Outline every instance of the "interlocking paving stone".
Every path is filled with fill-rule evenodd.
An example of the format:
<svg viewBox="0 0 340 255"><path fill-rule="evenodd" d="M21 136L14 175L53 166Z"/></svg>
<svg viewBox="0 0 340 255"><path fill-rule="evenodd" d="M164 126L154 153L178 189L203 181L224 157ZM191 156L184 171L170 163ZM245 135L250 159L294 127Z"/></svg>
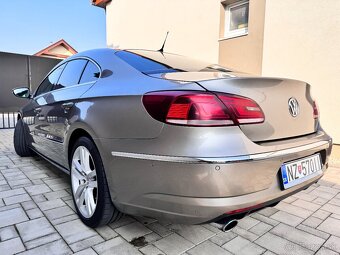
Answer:
<svg viewBox="0 0 340 255"><path fill-rule="evenodd" d="M331 204L327 204L321 207L321 209L325 211L332 212L330 213L335 213L340 215L340 203L339 206L338 206Z"/></svg>
<svg viewBox="0 0 340 255"><path fill-rule="evenodd" d="M259 223L250 229L248 230L251 232L259 236L260 236L267 232L274 227L272 227L272 226L263 222L261 222Z"/></svg>
<svg viewBox="0 0 340 255"><path fill-rule="evenodd" d="M334 251L340 252L340 238L335 236L331 236L326 242L324 245L324 247L326 247Z"/></svg>
<svg viewBox="0 0 340 255"><path fill-rule="evenodd" d="M12 209L0 212L0 228L23 222L28 220L28 218L22 208L16 208Z"/></svg>
<svg viewBox="0 0 340 255"><path fill-rule="evenodd" d="M65 203L60 199L56 199L54 200L50 200L38 203L38 205L40 208L40 209L44 211L52 209L62 207L60 206L65 206Z"/></svg>
<svg viewBox="0 0 340 255"><path fill-rule="evenodd" d="M47 199L48 200L54 200L59 198L63 198L69 196L70 194L65 190L58 190L60 191L56 191L45 193L44 195Z"/></svg>
<svg viewBox="0 0 340 255"><path fill-rule="evenodd" d="M13 238L18 237L18 233L17 232L13 226L8 226L10 227L5 227L0 229L0 242L8 240Z"/></svg>
<svg viewBox="0 0 340 255"><path fill-rule="evenodd" d="M295 201L291 204L302 208L308 209L307 210L315 212L316 211L321 207L320 205L310 202L300 199L299 199Z"/></svg>
<svg viewBox="0 0 340 255"><path fill-rule="evenodd" d="M224 249L208 240L200 244L194 248L186 252L189 254L194 255L204 255L208 254L219 255L226 255L230 254L231 255L231 253L225 250Z"/></svg>
<svg viewBox="0 0 340 255"><path fill-rule="evenodd" d="M234 254L256 254L260 254L264 253L265 249L261 247L256 244L251 242L248 240L238 236L222 246L225 249L229 251Z"/></svg>
<svg viewBox="0 0 340 255"><path fill-rule="evenodd" d="M330 234L340 237L340 220L329 217L322 223L320 225L317 229L321 230Z"/></svg>
<svg viewBox="0 0 340 255"><path fill-rule="evenodd" d="M265 216L257 213L255 213L250 216L250 217L254 218L260 221L268 224L272 226L275 226L279 224L280 222L271 218Z"/></svg>
<svg viewBox="0 0 340 255"><path fill-rule="evenodd" d="M141 252L146 255L164 255L164 253L154 246L152 245L148 245L140 249L140 253Z"/></svg>
<svg viewBox="0 0 340 255"><path fill-rule="evenodd" d="M6 255L15 254L21 252L25 250L25 248L20 238L16 238L1 242L0 243L0 249L1 255Z"/></svg>
<svg viewBox="0 0 340 255"><path fill-rule="evenodd" d="M161 239L162 237L159 235L153 232L144 236L146 242L148 243L152 243Z"/></svg>
<svg viewBox="0 0 340 255"><path fill-rule="evenodd" d="M15 189L3 191L0 192L0 198L4 198L13 196L22 194L26 193L24 189L22 188L17 188L19 189Z"/></svg>
<svg viewBox="0 0 340 255"><path fill-rule="evenodd" d="M177 225L171 225L170 228L175 231L175 232L191 242L195 244L198 244L214 236L216 234L215 233L207 229L202 226L196 225L192 226L188 225L181 225L175 224Z"/></svg>
<svg viewBox="0 0 340 255"><path fill-rule="evenodd" d="M48 222L46 218L40 218L38 219L32 220L22 223L16 225L16 226L21 237L24 242L25 242L41 237L54 233L55 231L51 224Z"/></svg>
<svg viewBox="0 0 340 255"><path fill-rule="evenodd" d="M175 255L183 253L190 249L194 247L194 244L185 239L177 234L172 234L154 243L155 246L159 249L167 254L171 255Z"/></svg>
<svg viewBox="0 0 340 255"><path fill-rule="evenodd" d="M27 249L31 249L45 244L48 243L56 241L60 239L61 239L60 235L56 233L54 233L52 234L40 237L36 239L26 242L25 241L25 245Z"/></svg>
<svg viewBox="0 0 340 255"><path fill-rule="evenodd" d="M252 241L256 240L259 236L251 232L241 228L237 226L232 230L232 231L238 235L250 241Z"/></svg>
<svg viewBox="0 0 340 255"><path fill-rule="evenodd" d="M311 250L316 251L321 247L325 240L321 238L307 233L290 226L281 223L277 226L273 228L270 232L276 235L284 238L290 241L298 244L306 248Z"/></svg>
<svg viewBox="0 0 340 255"><path fill-rule="evenodd" d="M326 211L324 211L320 209L321 210L316 211L312 216L313 216L322 220L326 219L331 213Z"/></svg>
<svg viewBox="0 0 340 255"><path fill-rule="evenodd" d="M313 203L320 205L323 205L327 203L328 201L328 199L326 199L318 197L318 199L317 197L314 201L313 199Z"/></svg>
<svg viewBox="0 0 340 255"><path fill-rule="evenodd" d="M105 255L119 254L140 255L141 253L122 238L121 237L117 237L115 238L110 240L94 246L93 248L98 254Z"/></svg>
<svg viewBox="0 0 340 255"><path fill-rule="evenodd" d="M72 254L72 252L65 242L63 240L59 240L57 241L45 244L41 246L39 246L33 249L31 249L22 253L19 254L22 255L65 255Z"/></svg>
<svg viewBox="0 0 340 255"><path fill-rule="evenodd" d="M52 190L45 184L41 184L37 185L29 186L25 188L27 191L31 196L36 195L42 194L48 192Z"/></svg>
<svg viewBox="0 0 340 255"><path fill-rule="evenodd" d="M87 239L79 241L79 242L74 243L70 245L70 248L75 252L85 249L97 244L101 243L105 241L101 236L97 235L92 237L91 237Z"/></svg>
<svg viewBox="0 0 340 255"><path fill-rule="evenodd" d="M314 190L309 194L314 195L321 198L328 200L332 199L332 198L336 195L328 192L322 191L324 190Z"/></svg>
<svg viewBox="0 0 340 255"><path fill-rule="evenodd" d="M246 217L240 221L239 222L237 226L246 230L248 230L258 224L260 221L250 217Z"/></svg>
<svg viewBox="0 0 340 255"><path fill-rule="evenodd" d="M43 213L37 208L33 208L35 209L26 210L26 212L28 216L31 220L34 219L38 218L43 217Z"/></svg>
<svg viewBox="0 0 340 255"><path fill-rule="evenodd" d="M152 223L147 226L150 229L159 235L163 237L165 237L173 233L169 228L163 226L157 222L153 223Z"/></svg>
<svg viewBox="0 0 340 255"><path fill-rule="evenodd" d="M74 212L70 207L66 206L61 206L63 207L59 207L52 209L48 210L44 212L46 216L50 221L70 215L74 214Z"/></svg>
<svg viewBox="0 0 340 255"><path fill-rule="evenodd" d="M312 201L317 198L317 196L309 194L304 192L300 192L300 193L295 194L292 196L306 201Z"/></svg>
<svg viewBox="0 0 340 255"><path fill-rule="evenodd" d="M97 233L92 229L86 226L79 220L74 220L58 225L54 226L57 230L62 236L68 244L71 244L88 238L97 235Z"/></svg>
<svg viewBox="0 0 340 255"><path fill-rule="evenodd" d="M230 231L231 232L224 232L220 231L220 232L208 240L210 240L211 241L219 246L221 246L227 242L231 240L237 236L236 234Z"/></svg>
<svg viewBox="0 0 340 255"><path fill-rule="evenodd" d="M51 220L50 220L53 225L57 225L71 221L76 220L74 219L79 219L78 215L74 214L70 215L64 217Z"/></svg>
<svg viewBox="0 0 340 255"><path fill-rule="evenodd" d="M97 253L91 248L90 248L74 253L74 255L97 255Z"/></svg>
<svg viewBox="0 0 340 255"><path fill-rule="evenodd" d="M108 226L103 226L96 228L96 230L102 238L103 237L106 240L112 239L113 238L117 236L118 236L118 234Z"/></svg>
<svg viewBox="0 0 340 255"><path fill-rule="evenodd" d="M306 226L302 224L301 224L296 227L296 228L311 234L319 237L324 239L325 240L329 238L330 234L324 232L308 226Z"/></svg>
<svg viewBox="0 0 340 255"><path fill-rule="evenodd" d="M320 225L320 224L322 221L321 219L314 217L310 217L308 218L304 221L303 221L302 225L303 224L310 227L315 228Z"/></svg>
<svg viewBox="0 0 340 255"><path fill-rule="evenodd" d="M272 218L283 223L284 223L288 224L292 226L296 226L300 224L304 219L286 212L284 211L278 211L278 212L271 216L271 218Z"/></svg>
<svg viewBox="0 0 340 255"><path fill-rule="evenodd" d="M135 219L131 218L131 217L124 215L119 221L111 223L108 225L113 229L115 229L125 225L127 225L133 222L135 222Z"/></svg>
<svg viewBox="0 0 340 255"><path fill-rule="evenodd" d="M270 233L266 233L266 234L262 236L254 242L265 248L277 254L281 255L294 255L298 254L303 255L314 254L314 252L294 243Z"/></svg>
<svg viewBox="0 0 340 255"><path fill-rule="evenodd" d="M135 238L137 238L143 236L152 232L151 230L145 227L145 226L138 222L135 222L128 225L123 226L119 228L115 229L116 232L129 242Z"/></svg>
<svg viewBox="0 0 340 255"><path fill-rule="evenodd" d="M288 213L299 217L304 219L310 216L310 215L314 212L303 208L282 202L281 202L275 207L278 209L282 211L284 211Z"/></svg>
<svg viewBox="0 0 340 255"><path fill-rule="evenodd" d="M28 210L32 209L37 208L37 205L32 201L29 201L25 202L21 203L21 204L24 209L24 210Z"/></svg>
<svg viewBox="0 0 340 255"><path fill-rule="evenodd" d="M318 255L338 255L340 254L336 252L323 247L319 248L321 249L315 254Z"/></svg>

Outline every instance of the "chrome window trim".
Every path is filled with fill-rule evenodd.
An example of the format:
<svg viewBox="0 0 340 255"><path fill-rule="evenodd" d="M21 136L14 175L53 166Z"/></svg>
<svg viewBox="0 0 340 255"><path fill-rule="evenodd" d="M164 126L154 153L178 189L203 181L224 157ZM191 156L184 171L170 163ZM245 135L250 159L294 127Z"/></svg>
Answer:
<svg viewBox="0 0 340 255"><path fill-rule="evenodd" d="M111 155L116 157L120 157L136 159L147 160L168 162L183 163L232 163L248 161L253 161L264 160L273 158L280 157L291 154L300 152L305 150L316 149L316 148L325 149L330 146L331 141L318 141L318 142L291 148L270 152L261 153L255 154L245 155L226 157L217 157L213 158L207 157L183 157L169 156L159 155L145 154L124 152L112 151Z"/></svg>
<svg viewBox="0 0 340 255"><path fill-rule="evenodd" d="M66 64L66 66L64 68L66 67L68 62L75 60L82 59L87 60L91 62L95 65L96 65L100 73L99 78L98 76L97 80L91 82L81 83L58 89L49 91L41 94L37 96L32 97L32 99L36 100L36 99L40 98L40 97L52 92L53 91L58 91L73 87L85 85L87 85L91 83L95 84L101 77L102 75L102 69L97 62L90 58L89 57L79 56L80 57L75 57L71 59L64 61L62 61L58 64L43 78L41 82L37 88L34 92L34 95L44 80L55 70L64 64ZM58 79L59 81L59 79L62 74L63 73L61 73ZM87 65L86 63L85 67L85 69ZM80 75L82 76L83 73Z"/></svg>

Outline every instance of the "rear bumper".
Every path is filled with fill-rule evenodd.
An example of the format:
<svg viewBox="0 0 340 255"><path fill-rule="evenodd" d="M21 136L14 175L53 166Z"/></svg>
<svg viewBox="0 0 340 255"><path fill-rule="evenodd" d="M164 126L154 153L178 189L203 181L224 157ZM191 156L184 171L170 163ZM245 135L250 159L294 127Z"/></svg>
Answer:
<svg viewBox="0 0 340 255"><path fill-rule="evenodd" d="M329 136L324 133L317 135L312 139L303 142L295 143L299 145L294 147L277 145L278 150L227 157L189 157L165 156L154 154L129 153L110 150L111 158L105 165L111 188L112 199L116 206L123 212L134 215L140 215L168 220L173 222L191 224L197 224L210 221L228 212L243 208L252 207L259 204L265 204L281 200L311 185L319 180L323 174L315 176L298 185L286 190L281 190L280 168L283 163L318 153L322 155L323 173L326 169L329 155L330 155L332 142ZM100 141L107 149L112 148L110 143L106 141ZM272 143L271 148L276 147Z"/></svg>

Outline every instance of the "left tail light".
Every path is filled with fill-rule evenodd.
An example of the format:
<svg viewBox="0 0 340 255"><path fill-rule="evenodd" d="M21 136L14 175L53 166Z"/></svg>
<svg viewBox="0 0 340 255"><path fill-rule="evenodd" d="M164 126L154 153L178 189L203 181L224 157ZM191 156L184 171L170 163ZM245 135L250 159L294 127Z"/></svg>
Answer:
<svg viewBox="0 0 340 255"><path fill-rule="evenodd" d="M173 91L164 91L160 92L154 92L148 93L143 96L143 104L150 115L157 120L165 123L190 126L223 126L256 123L264 122L264 116L261 109L253 100L246 98L232 95L222 94L215 94L203 92Z"/></svg>

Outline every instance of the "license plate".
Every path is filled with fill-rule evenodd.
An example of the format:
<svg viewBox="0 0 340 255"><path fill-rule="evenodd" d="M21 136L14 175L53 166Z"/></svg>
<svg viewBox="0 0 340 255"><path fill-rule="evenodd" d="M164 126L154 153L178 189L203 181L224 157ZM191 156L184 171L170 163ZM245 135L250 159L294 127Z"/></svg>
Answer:
<svg viewBox="0 0 340 255"><path fill-rule="evenodd" d="M281 171L284 190L294 186L299 184L305 181L321 174L322 172L322 166L320 158L320 153L312 156L304 158L291 162L286 163L281 166Z"/></svg>

